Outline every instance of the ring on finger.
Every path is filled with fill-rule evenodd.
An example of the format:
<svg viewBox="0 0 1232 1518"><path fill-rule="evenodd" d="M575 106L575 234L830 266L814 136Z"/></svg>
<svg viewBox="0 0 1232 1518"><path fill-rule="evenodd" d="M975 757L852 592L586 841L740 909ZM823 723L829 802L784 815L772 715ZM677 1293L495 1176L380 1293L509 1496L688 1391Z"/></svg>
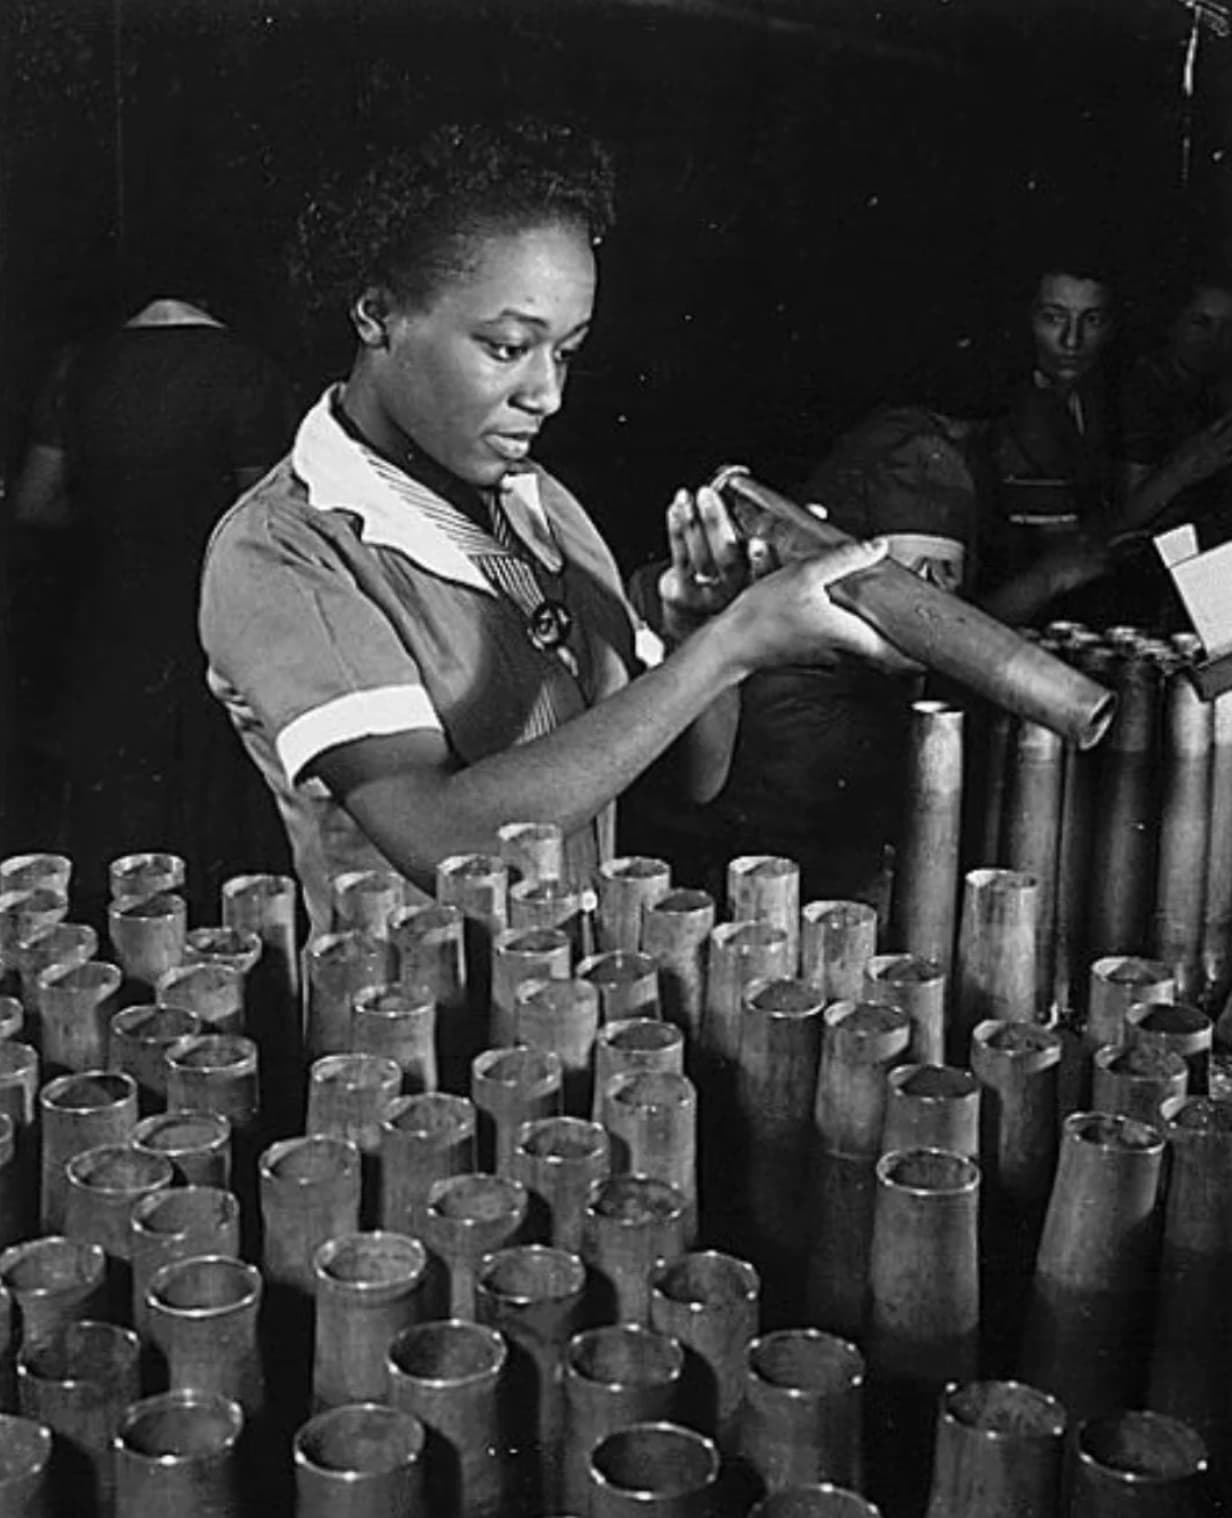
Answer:
<svg viewBox="0 0 1232 1518"><path fill-rule="evenodd" d="M691 576L692 583L699 588L710 588L719 584L721 579L720 575L696 571Z"/></svg>

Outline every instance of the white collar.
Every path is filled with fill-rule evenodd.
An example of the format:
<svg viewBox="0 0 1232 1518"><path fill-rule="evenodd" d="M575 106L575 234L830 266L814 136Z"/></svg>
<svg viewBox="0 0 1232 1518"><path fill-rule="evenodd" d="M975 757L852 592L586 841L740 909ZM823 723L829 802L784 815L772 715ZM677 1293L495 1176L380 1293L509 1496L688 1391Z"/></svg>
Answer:
<svg viewBox="0 0 1232 1518"><path fill-rule="evenodd" d="M224 325L203 309L189 302L171 298L160 298L151 301L130 319L125 325L129 327L138 327L184 325L199 325L220 327Z"/></svg>
<svg viewBox="0 0 1232 1518"><path fill-rule="evenodd" d="M318 509L343 511L361 518L363 541L393 548L436 575L494 594L490 582L473 562L431 518L443 509L455 510L420 481L399 472L397 488L338 423L331 408L335 390L332 386L303 418L292 449L292 467L305 484L310 505ZM513 531L549 572L558 573L565 563L540 497L539 478L534 469L508 474L502 482L502 504Z"/></svg>

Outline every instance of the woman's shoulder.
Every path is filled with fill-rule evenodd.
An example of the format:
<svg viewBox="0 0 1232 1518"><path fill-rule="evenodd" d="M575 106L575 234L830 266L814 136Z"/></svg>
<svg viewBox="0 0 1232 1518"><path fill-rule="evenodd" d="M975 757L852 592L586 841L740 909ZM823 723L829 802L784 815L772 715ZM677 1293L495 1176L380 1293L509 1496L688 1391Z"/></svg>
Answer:
<svg viewBox="0 0 1232 1518"><path fill-rule="evenodd" d="M316 559L325 551L333 555L354 529L343 513L323 510L310 504L307 486L295 470L288 454L233 503L216 524L206 551L207 567L221 559L232 559L254 553L284 557L291 561L306 556Z"/></svg>

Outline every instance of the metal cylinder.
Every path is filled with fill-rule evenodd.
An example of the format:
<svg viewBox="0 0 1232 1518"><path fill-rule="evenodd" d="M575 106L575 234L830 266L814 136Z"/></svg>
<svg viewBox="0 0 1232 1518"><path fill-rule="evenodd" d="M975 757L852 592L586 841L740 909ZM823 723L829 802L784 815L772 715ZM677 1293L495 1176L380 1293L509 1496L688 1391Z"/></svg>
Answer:
<svg viewBox="0 0 1232 1518"><path fill-rule="evenodd" d="M394 974L393 952L390 941L357 931L321 935L313 939L304 950L305 1024L305 1053L311 1061L329 1054L346 1053L350 1047L354 996L371 986L387 984Z"/></svg>
<svg viewBox="0 0 1232 1518"><path fill-rule="evenodd" d="M730 859L727 870L727 907L730 920L764 922L780 928L787 934L789 967L785 974L794 977L799 965L800 903L800 868L794 860L773 855L746 855Z"/></svg>
<svg viewBox="0 0 1232 1518"><path fill-rule="evenodd" d="M128 1322L132 1301L131 1261L133 1244L130 1222L132 1208L138 1200L170 1188L175 1177L167 1157L138 1151L127 1144L103 1145L74 1155L65 1165L66 1191L63 1228L67 1236L100 1245L106 1254L111 1316Z"/></svg>
<svg viewBox="0 0 1232 1518"><path fill-rule="evenodd" d="M1179 1053L1185 1061L1188 1069L1187 1095L1202 1096L1209 1092L1214 1026L1212 1020L1197 1007L1177 1002L1148 1002L1132 1006L1126 1014L1126 1041L1141 1046Z"/></svg>
<svg viewBox="0 0 1232 1518"><path fill-rule="evenodd" d="M184 963L166 972L159 980L155 988L156 1002L162 1006L180 1007L195 1014L202 1024L202 1032L243 1034L245 1030L245 975L233 965L213 960L203 961Z"/></svg>
<svg viewBox="0 0 1232 1518"><path fill-rule="evenodd" d="M569 977L572 960L572 946L566 933L559 928L511 929L498 930L493 939L491 974L491 1010L487 1036L489 1047L511 1046L515 1039L516 1013L516 992L521 984L529 980L562 979Z"/></svg>
<svg viewBox="0 0 1232 1518"><path fill-rule="evenodd" d="M372 1401L333 1408L316 1415L295 1433L293 1448L296 1484L296 1518L402 1518L422 1510L422 1460L426 1432L418 1419L407 1413Z"/></svg>
<svg viewBox="0 0 1232 1518"><path fill-rule="evenodd" d="M1213 708L1200 697L1186 673L1180 670L1169 678L1164 699L1163 728L1163 772L1158 851L1151 930L1152 952L1174 970L1179 998L1192 1001L1203 991L1202 944L1206 907L1209 841L1211 834L1211 759L1214 733Z"/></svg>
<svg viewBox="0 0 1232 1518"><path fill-rule="evenodd" d="M259 1110L258 1048L253 1040L233 1034L200 1034L179 1040L166 1050L167 1078L167 1108L174 1111L210 1112L225 1116L231 1125L233 1140L251 1129L257 1121Z"/></svg>
<svg viewBox="0 0 1232 1518"><path fill-rule="evenodd" d="M227 925L204 925L188 929L185 936L183 961L185 965L209 964L227 967L236 971L245 978L253 971L261 956L263 947L260 936L254 931Z"/></svg>
<svg viewBox="0 0 1232 1518"><path fill-rule="evenodd" d="M782 927L762 922L738 921L718 924L711 933L708 961L707 999L702 1028L702 1042L710 1057L733 1069L738 1058L744 990L754 979L787 978L793 976L792 940Z"/></svg>
<svg viewBox="0 0 1232 1518"><path fill-rule="evenodd" d="M17 1147L17 1128L13 1118L5 1113L0 1113L0 1248L22 1237L26 1231L28 1217L27 1178ZM0 1350L0 1364L4 1353Z"/></svg>
<svg viewBox="0 0 1232 1518"><path fill-rule="evenodd" d="M641 949L658 963L662 1016L681 1027L691 1042L696 1042L700 1035L706 992L706 959L709 936L715 924L715 901L706 891L677 888L659 897L643 912Z"/></svg>
<svg viewBox="0 0 1232 1518"><path fill-rule="evenodd" d="M1055 924L1056 961L1053 985L1055 1003L1063 1015L1080 1012L1089 959L1088 947L1094 835L1099 795L1100 751L1080 749L1073 743L1066 745L1057 869ZM1086 674L1103 681L1114 666L1112 654L1101 644L1092 644L1069 655Z"/></svg>
<svg viewBox="0 0 1232 1518"><path fill-rule="evenodd" d="M835 1001L858 1001L862 994L865 968L877 949L877 915L874 908L863 902L835 900L818 900L805 903L801 916L801 974L818 989L827 1003Z"/></svg>
<svg viewBox="0 0 1232 1518"><path fill-rule="evenodd" d="M1160 961L1117 954L1096 959L1090 967L1089 1006L1084 1033L1084 1045L1089 1054L1107 1044L1121 1044L1126 1038L1125 1018L1131 1006L1140 1003L1175 1001L1176 985L1171 967Z"/></svg>
<svg viewBox="0 0 1232 1518"><path fill-rule="evenodd" d="M68 1512L109 1516L114 1506L114 1462L112 1443L124 1410L140 1396L139 1343L135 1333L106 1322L76 1321L62 1326L49 1338L26 1346L19 1357L17 1372L21 1416L51 1428L55 1441L51 1469L53 1494Z"/></svg>
<svg viewBox="0 0 1232 1518"><path fill-rule="evenodd" d="M534 1234L547 1238L555 1248L576 1253L582 1248L584 1211L594 1186L608 1177L611 1162L609 1134L601 1125L566 1116L532 1120L520 1126L510 1166L511 1176L526 1188L531 1227Z"/></svg>
<svg viewBox="0 0 1232 1518"><path fill-rule="evenodd" d="M701 1371L689 1423L714 1433L722 1450L735 1452L739 1436L738 1415L743 1400L747 1346L758 1332L760 1281L757 1271L748 1262L715 1250L683 1254L652 1269L650 1280L650 1324L657 1331L676 1338L699 1359Z"/></svg>
<svg viewBox="0 0 1232 1518"><path fill-rule="evenodd" d="M406 904L406 881L393 871L377 869L359 869L341 873L331 878L332 926L335 932L357 931L378 938L388 938L391 916Z"/></svg>
<svg viewBox="0 0 1232 1518"><path fill-rule="evenodd" d="M164 851L149 851L122 855L111 861L108 870L110 895L113 901L147 898L159 894L178 891L186 882L186 866L183 857Z"/></svg>
<svg viewBox="0 0 1232 1518"><path fill-rule="evenodd" d="M980 1083L971 1071L948 1066L905 1065L889 1072L884 1126L881 1144L884 1152L899 1149L939 1149L977 1159L980 1152Z"/></svg>
<svg viewBox="0 0 1232 1518"><path fill-rule="evenodd" d="M0 1118L6 1118L12 1126L14 1179L16 1188L13 1207L0 1227L0 1247L33 1233L39 1212L38 1181L38 1147L39 1129L36 1122L39 1110L40 1061L36 1050L21 1041L0 1041Z"/></svg>
<svg viewBox="0 0 1232 1518"><path fill-rule="evenodd" d="M583 1256L595 1279L597 1312L604 1321L641 1325L650 1323L650 1273L660 1262L678 1257L688 1248L691 1211L684 1195L669 1183L640 1176L616 1175L597 1185L588 1201L583 1220Z"/></svg>
<svg viewBox="0 0 1232 1518"><path fill-rule="evenodd" d="M1096 743L1106 729L1114 703L1110 693L1027 641L997 620L886 558L835 583L829 593L837 603L867 620L909 657L1022 715L1046 723L1086 747ZM747 527L762 521L772 538L789 530L812 552L851 542L849 536L748 475L738 466L726 466L714 481Z"/></svg>
<svg viewBox="0 0 1232 1518"><path fill-rule="evenodd" d="M429 1192L436 1181L475 1170L476 1111L469 1099L437 1091L396 1098L387 1108L381 1127L381 1186L380 1219L383 1229L418 1235Z"/></svg>
<svg viewBox="0 0 1232 1518"><path fill-rule="evenodd" d="M721 1459L713 1442L693 1429L670 1423L638 1423L607 1435L591 1452L589 1514L594 1518L705 1518L714 1511Z"/></svg>
<svg viewBox="0 0 1232 1518"><path fill-rule="evenodd" d="M679 1341L637 1325L622 1322L577 1333L568 1343L564 1363L565 1411L564 1465L562 1495L565 1510L581 1513L587 1509L589 1454L604 1437L633 1423L667 1421L676 1416L685 1368L685 1356Z"/></svg>
<svg viewBox="0 0 1232 1518"><path fill-rule="evenodd" d="M514 1043L557 1055L561 1063L563 1108L567 1116L588 1117L592 1109L592 1062L601 1014L598 987L581 979L536 980L521 982L515 994L514 1017Z"/></svg>
<svg viewBox="0 0 1232 1518"><path fill-rule="evenodd" d="M62 1326L70 1322L101 1317L106 1309L106 1257L101 1246L81 1240L55 1236L44 1236L16 1244L0 1252L0 1284L8 1292L18 1311L23 1346L31 1347L53 1337Z"/></svg>
<svg viewBox="0 0 1232 1518"><path fill-rule="evenodd" d="M238 1201L232 1193L213 1186L174 1186L136 1201L130 1215L133 1299L132 1320L139 1332L146 1333L146 1296L152 1277L166 1263L198 1255L238 1256L240 1247L240 1215Z"/></svg>
<svg viewBox="0 0 1232 1518"><path fill-rule="evenodd" d="M274 874L247 874L229 878L222 884L220 917L224 925L256 933L262 942L261 956L245 983L245 1032L257 1042L263 1087L262 1108L271 1133L284 1134L298 1127L302 1112L299 1074L302 1064L301 974L296 927L298 886L290 877Z"/></svg>
<svg viewBox="0 0 1232 1518"><path fill-rule="evenodd" d="M1141 1044L1108 1044L1094 1053L1091 1106L1094 1111L1123 1116L1154 1125L1158 1123L1160 1105L1164 1100L1188 1095L1188 1068L1179 1054Z"/></svg>
<svg viewBox="0 0 1232 1518"><path fill-rule="evenodd" d="M561 880L565 875L564 838L559 824L548 822L514 822L504 823L497 831L498 852L508 871L511 883L522 881L534 883L546 880Z"/></svg>
<svg viewBox="0 0 1232 1518"><path fill-rule="evenodd" d="M745 1399L740 1418L739 1449L744 1460L754 1469L767 1492L824 1481L858 1488L862 1483L862 1400L865 1369L863 1356L852 1343L811 1328L780 1330L752 1340L748 1346Z"/></svg>
<svg viewBox="0 0 1232 1518"><path fill-rule="evenodd" d="M1013 1381L980 1381L947 1388L939 1408L928 1518L1052 1518L1058 1511L1066 1416L1057 1400L1032 1387Z"/></svg>
<svg viewBox="0 0 1232 1518"><path fill-rule="evenodd" d="M328 1240L315 1253L313 1265L316 1282L315 1345L313 1364L313 1394L317 1409L384 1399L387 1394L389 1345L397 1334L428 1316L425 1300L428 1254L419 1239L383 1230L345 1235Z"/></svg>
<svg viewBox="0 0 1232 1518"><path fill-rule="evenodd" d="M697 1091L692 1081L678 1071L632 1070L609 1081L605 1094L604 1124L611 1136L612 1171L663 1181L679 1192L687 1204L684 1222L686 1240L690 1243L696 1238L698 1223L697 1132Z"/></svg>
<svg viewBox="0 0 1232 1518"><path fill-rule="evenodd" d="M1071 1417L1086 1418L1094 1409L1133 1405L1144 1391L1152 1280L1158 1253L1158 1215L1163 1140L1155 1129L1133 1120L1099 1113L1075 1113L1065 1120L1058 1167L1037 1257L1032 1301L1021 1357L1025 1379L1059 1397Z"/></svg>
<svg viewBox="0 0 1232 1518"><path fill-rule="evenodd" d="M68 895L73 867L71 859L66 855L50 852L31 852L8 856L0 861L0 892L14 891L44 887Z"/></svg>
<svg viewBox="0 0 1232 1518"><path fill-rule="evenodd" d="M1206 1447L1196 1432L1180 1421L1153 1411L1125 1411L1088 1419L1077 1430L1075 1454L1071 1466L1068 1518L1200 1518L1212 1510L1206 1483L1208 1460Z"/></svg>
<svg viewBox="0 0 1232 1518"><path fill-rule="evenodd" d="M575 961L583 958L593 951L593 892L566 880L540 880L535 882L521 881L511 885L509 892L509 926L520 930L559 929L567 934Z"/></svg>
<svg viewBox="0 0 1232 1518"><path fill-rule="evenodd" d="M257 1268L228 1255L202 1254L168 1261L153 1272L145 1297L149 1340L161 1355L170 1389L225 1396L239 1403L247 1419L257 1419L265 1405L264 1376L257 1331L263 1287Z"/></svg>
<svg viewBox="0 0 1232 1518"><path fill-rule="evenodd" d="M869 1326L866 1347L871 1370L888 1380L932 1384L955 1378L968 1379L975 1373L979 1316L977 1225L979 1167L970 1157L939 1150L918 1148L885 1153L877 1164L877 1189L869 1266Z"/></svg>
<svg viewBox="0 0 1232 1518"><path fill-rule="evenodd" d="M240 1406L226 1397L188 1391L173 1391L136 1402L124 1413L116 1438L117 1518L164 1518L173 1511L180 1518L238 1518L242 1508L235 1449L244 1423Z"/></svg>
<svg viewBox="0 0 1232 1518"><path fill-rule="evenodd" d="M188 1009L135 1003L116 1012L110 1024L108 1047L108 1062L111 1068L125 1073L135 1081L139 1108L143 1115L160 1110L166 1106L168 1070L166 1052L182 1039L198 1035L204 1030L200 1019Z"/></svg>
<svg viewBox="0 0 1232 1518"><path fill-rule="evenodd" d="M19 974L22 1000L41 1018L41 978L45 972L55 969L66 970L84 965L94 957L98 949L98 933L89 925L62 921L42 927L19 939L13 957Z"/></svg>
<svg viewBox="0 0 1232 1518"><path fill-rule="evenodd" d="M40 973L38 1000L43 1054L49 1070L81 1071L104 1068L108 1063L109 1026L116 1006L115 999L122 980L122 972L117 965L93 960L79 964L54 964Z"/></svg>
<svg viewBox="0 0 1232 1518"><path fill-rule="evenodd" d="M519 1128L524 1122L561 1114L562 1070L560 1059L553 1053L525 1047L487 1049L476 1057L472 1064L471 1097L478 1115L478 1152L480 1165L502 1175L508 1173Z"/></svg>
<svg viewBox="0 0 1232 1518"><path fill-rule="evenodd" d="M68 912L68 897L62 892L45 887L0 891L0 970L17 971L21 944L39 932L62 921Z"/></svg>
<svg viewBox="0 0 1232 1518"><path fill-rule="evenodd" d="M502 1249L484 1260L478 1275L475 1294L477 1319L503 1334L509 1350L508 1368L511 1417L508 1435L514 1448L521 1448L522 1478L519 1487L549 1511L557 1510L562 1499L564 1420L563 1362L567 1344L579 1328L587 1274L577 1254L536 1244Z"/></svg>
<svg viewBox="0 0 1232 1518"><path fill-rule="evenodd" d="M141 1119L133 1129L132 1142L134 1149L165 1155L172 1162L176 1186L228 1189L231 1167L231 1129L229 1121L219 1114L167 1112Z"/></svg>
<svg viewBox="0 0 1232 1518"><path fill-rule="evenodd" d="M109 935L114 956L127 977L152 989L162 974L182 961L186 930L187 905L183 897L170 890L149 896L116 898L108 908Z"/></svg>
<svg viewBox="0 0 1232 1518"><path fill-rule="evenodd" d="M977 1025L972 1038L972 1070L980 1084L980 1156L985 1196L996 1193L1023 1205L1038 1205L1047 1197L1055 1167L1057 1148L1057 1088L1061 1049L1060 1037L1054 1030L1023 1023L988 1021Z"/></svg>
<svg viewBox="0 0 1232 1518"><path fill-rule="evenodd" d="M736 1082L737 1110L747 1143L747 1163L742 1179L743 1199L762 1249L770 1248L788 1257L802 1254L808 1245L799 1220L807 1204L813 1129L812 1116L823 1031L823 998L812 984L801 979L756 980L745 986Z"/></svg>
<svg viewBox="0 0 1232 1518"><path fill-rule="evenodd" d="M1009 869L1035 880L1035 924L1037 1013L1046 1017L1051 1007L1055 966L1056 886L1059 858L1064 769L1064 746L1058 734L1039 723L1021 721L1015 726L1004 824L1005 839L1002 857Z"/></svg>
<svg viewBox="0 0 1232 1518"><path fill-rule="evenodd" d="M576 976L595 985L599 995L601 1024L636 1017L658 1018L660 1014L658 967L648 954L625 950L615 950L582 958L576 968Z"/></svg>
<svg viewBox="0 0 1232 1518"><path fill-rule="evenodd" d="M67 1195L65 1167L73 1156L101 1145L123 1143L129 1139L137 1119L137 1090L134 1081L125 1074L106 1071L92 1071L60 1077L44 1085L39 1094L42 1142L40 1213L44 1232L56 1232L63 1228Z"/></svg>
<svg viewBox="0 0 1232 1518"><path fill-rule="evenodd" d="M594 1092L591 1116L594 1121L606 1122L608 1089L614 1078L637 1072L682 1074L684 1067L684 1034L677 1025L648 1017L631 1017L605 1023L599 1030L594 1050Z"/></svg>
<svg viewBox="0 0 1232 1518"><path fill-rule="evenodd" d="M1089 917L1090 951L1096 955L1126 954L1146 943L1151 900L1154 889L1158 808L1156 799L1160 680L1158 669L1148 660L1127 655L1115 670L1118 708L1102 752L1099 783L1100 801L1093 842L1092 880L1096 884Z"/></svg>
<svg viewBox="0 0 1232 1518"><path fill-rule="evenodd" d="M912 1029L908 1015L895 1007L841 1001L828 1005L823 1015L825 1029L814 1110L817 1162L816 1190L812 1201L807 1295L811 1322L827 1330L848 1337L861 1334L876 1188L875 1169L884 1122L888 1072L905 1059Z"/></svg>
<svg viewBox="0 0 1232 1518"><path fill-rule="evenodd" d="M435 895L439 904L456 906L463 913L467 999L475 1049L483 1046L490 1005L492 946L497 933L508 926L508 870L500 858L485 854L465 854L448 857L437 865Z"/></svg>
<svg viewBox="0 0 1232 1518"><path fill-rule="evenodd" d="M23 1417L0 1413L0 1510L14 1518L54 1518L53 1497L49 1478L53 1441L52 1431L45 1425Z"/></svg>
<svg viewBox="0 0 1232 1518"><path fill-rule="evenodd" d="M903 817L896 858L890 940L902 951L936 963L945 974L950 970L954 947L963 793L963 712L959 707L929 699L912 703Z"/></svg>
<svg viewBox="0 0 1232 1518"><path fill-rule="evenodd" d="M1161 1261L1158 1274L1149 1407L1184 1420L1204 1438L1226 1483L1232 1444L1232 1397L1222 1351L1232 1327L1226 1283L1232 1263L1232 1201L1225 1182L1232 1156L1232 1106L1203 1097L1169 1099L1163 1104L1159 1120L1171 1152Z"/></svg>
<svg viewBox="0 0 1232 1518"><path fill-rule="evenodd" d="M359 1151L348 1140L322 1135L312 1135L276 1142L262 1154L259 1164L260 1194L264 1241L262 1267L267 1284L288 1287L310 1297L315 1291L313 1260L317 1249L330 1238L358 1231L361 1180Z"/></svg>
<svg viewBox="0 0 1232 1518"><path fill-rule="evenodd" d="M1211 1005L1222 1006L1232 988L1232 692L1227 692L1214 699L1210 781L1210 801L1205 906L1202 939L1202 965L1204 979Z"/></svg>
<svg viewBox="0 0 1232 1518"><path fill-rule="evenodd" d="M937 961L909 953L873 955L867 962L864 971L862 996L865 1001L898 1007L911 1018L912 1030L909 1057L915 1063L941 1065L945 1059L947 975Z"/></svg>
<svg viewBox="0 0 1232 1518"><path fill-rule="evenodd" d="M528 1198L525 1186L505 1176L477 1173L440 1180L431 1187L421 1225L421 1237L444 1270L448 1281L449 1317L473 1322L475 1315L475 1283L482 1258L515 1242L526 1221Z"/></svg>
<svg viewBox="0 0 1232 1518"><path fill-rule="evenodd" d="M428 905L404 908L390 919L390 939L395 953L399 982L407 993L415 996L425 989L434 999L437 1011L436 1034L439 1077L446 1086L456 1087L459 1074L468 1070L470 1059L483 1045L486 1028L486 1006L471 1015L467 991L463 912L457 906Z"/></svg>
<svg viewBox="0 0 1232 1518"><path fill-rule="evenodd" d="M402 1071L395 1059L377 1055L349 1053L325 1056L314 1061L309 1074L306 1132L351 1140L364 1157L379 1155L383 1138L382 1125L392 1103L401 1093Z"/></svg>
<svg viewBox="0 0 1232 1518"><path fill-rule="evenodd" d="M599 952L622 950L633 952L642 951L643 924L645 913L671 890L671 867L664 859L627 856L602 862L595 876L598 898L597 919L597 945Z"/></svg>
<svg viewBox="0 0 1232 1518"><path fill-rule="evenodd" d="M1036 1021L1038 975L1037 958L1038 883L1035 877L1009 870L976 869L966 875L958 950L958 968L950 1056L958 1064L967 1064L972 1030L980 1021Z"/></svg>
<svg viewBox="0 0 1232 1518"><path fill-rule="evenodd" d="M401 1089L408 1093L433 1092L438 1087L438 1069L436 1049L436 1002L424 987L408 989L400 985L367 988L357 994L354 1002L352 1032L352 1049L355 1053L381 1056L395 1060L402 1072Z"/></svg>
<svg viewBox="0 0 1232 1518"><path fill-rule="evenodd" d="M443 1320L421 1323L401 1333L389 1347L390 1400L393 1406L418 1418L429 1434L424 1456L426 1510L436 1518L500 1518L507 1510L506 1422L502 1401L508 1352L502 1336L493 1329L472 1322Z"/></svg>

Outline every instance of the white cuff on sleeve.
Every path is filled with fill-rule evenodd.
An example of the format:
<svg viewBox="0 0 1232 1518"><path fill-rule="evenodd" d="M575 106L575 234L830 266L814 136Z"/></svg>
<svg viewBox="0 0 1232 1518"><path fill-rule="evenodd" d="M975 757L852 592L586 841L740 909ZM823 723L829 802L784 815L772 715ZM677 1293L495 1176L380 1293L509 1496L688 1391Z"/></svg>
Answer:
<svg viewBox="0 0 1232 1518"><path fill-rule="evenodd" d="M294 719L277 736L274 746L289 781L293 786L305 766L330 747L362 737L385 735L416 729L442 730L442 724L424 688L419 685L397 685L349 693L311 710Z"/></svg>

